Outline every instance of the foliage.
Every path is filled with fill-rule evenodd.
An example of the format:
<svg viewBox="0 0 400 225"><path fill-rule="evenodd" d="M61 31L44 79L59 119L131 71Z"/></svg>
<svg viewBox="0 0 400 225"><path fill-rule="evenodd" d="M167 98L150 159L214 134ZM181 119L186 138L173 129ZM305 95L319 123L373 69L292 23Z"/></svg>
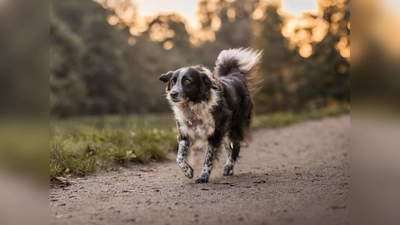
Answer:
<svg viewBox="0 0 400 225"><path fill-rule="evenodd" d="M48 114L49 110L49 105L48 101L49 95L48 77L49 69L49 16L48 7L42 7L43 5L35 0L17 0L13 1L0 1L0 114L8 116L23 115L39 115Z"/></svg>
<svg viewBox="0 0 400 225"><path fill-rule="evenodd" d="M54 16L53 10L50 14L50 39L51 49L50 54L51 58L50 69L50 109L51 113L56 113L62 116L69 116L77 114L81 112L82 108L85 104L86 90L81 76L82 72L82 53L81 48L83 44L80 37L71 32L71 31L67 25Z"/></svg>
<svg viewBox="0 0 400 225"><path fill-rule="evenodd" d="M295 92L297 101L295 107L300 108L307 106L320 107L328 104L333 101L346 102L350 102L350 64L349 59L350 45L350 31L349 27L350 19L350 0L342 0L343 5L335 4L331 1L325 1L331 4L321 4L320 7L323 13L319 18L312 15L306 15L310 21L320 20L327 24L327 32L321 41L311 43L312 49L312 54L306 59L297 60L299 63L303 63L304 67L302 71L294 75L293 81L299 84L296 93ZM311 35L313 27L304 28Z"/></svg>
<svg viewBox="0 0 400 225"><path fill-rule="evenodd" d="M320 14L306 13L299 19L294 31L285 37L282 30L286 25L285 18L278 13L279 7L272 5L266 6L265 17L261 22L261 35L256 38L256 45L264 49L264 55L261 69L264 74L264 87L256 98L258 111L263 112L310 109L324 107L337 102L350 102L350 88L349 59L345 57L344 51L349 50L350 32L348 25L350 21L350 4L348 0L343 0L336 3L330 0L320 1ZM318 32L320 40L316 37ZM294 44L292 40L297 40Z"/></svg>
<svg viewBox="0 0 400 225"><path fill-rule="evenodd" d="M264 54L260 69L263 80L263 89L254 97L257 113L265 113L285 111L301 111L305 109L321 108L350 100L349 47L350 43L349 34L350 5L348 0L318 0L319 11L315 13L306 13L297 19L281 13L281 6L278 1L269 2L258 0L215 1L211 0L198 1L198 16L201 28L195 31L188 29L187 21L177 13L161 14L145 19L138 14L137 6L131 0L68 0L52 0L51 31L51 110L53 115L62 116L120 114L134 114L170 111L167 102L163 100L164 86L158 79L160 74L186 66L200 64L212 68L219 53L223 49L248 46L264 50ZM291 33L287 33L287 27L296 21Z"/></svg>
<svg viewBox="0 0 400 225"><path fill-rule="evenodd" d="M77 58L81 66L79 77L81 81L80 85L84 86L87 91L83 94L76 93L76 95L80 95L82 99L86 99L85 104L81 111L73 115L86 114L134 113L147 112L156 105L161 105L152 101L146 101L149 92L148 88L144 88L143 84L149 84L148 74L155 74L147 68L152 68L149 62L153 60L145 58L152 49L151 45L143 49L138 49L134 48L127 43L130 37L128 29L119 30L115 27L110 25L107 20L111 12L110 12L97 3L90 0L73 0L67 1L53 0L52 5L55 13L54 20L58 18L68 24L73 35L78 36L81 41L81 45L76 45L81 53L80 58ZM64 110L60 109L52 112L54 115L63 116ZM51 43L51 47L55 49L60 45L64 45L69 43ZM52 56L52 60L62 57L56 52ZM57 95L53 99L60 98L64 101L69 101L61 95ZM164 108L167 109L167 104L164 102ZM63 33L66 37L70 34ZM142 57L138 57L140 51ZM161 87L158 93L162 93Z"/></svg>
<svg viewBox="0 0 400 225"><path fill-rule="evenodd" d="M289 42L283 35L281 31L284 24L284 19L278 12L278 7L274 5L268 5L265 10L265 17L260 22L259 26L261 31L259 36L255 40L256 45L264 49L264 53L260 69L264 75L263 86L259 94L255 96L256 103L258 112L283 111L289 109L289 89L291 84L287 80L288 67L295 67L290 60L296 55L296 52L289 48Z"/></svg>
<svg viewBox="0 0 400 225"><path fill-rule="evenodd" d="M256 4L260 1L255 0L251 1L246 0L228 1L199 1L198 6L198 14L202 27L201 31L204 41L197 50L199 59L198 60L207 67L212 68L214 67L216 58L221 51L225 49L234 48L246 47L250 46L253 38L252 23L254 22L251 16L255 9Z"/></svg>

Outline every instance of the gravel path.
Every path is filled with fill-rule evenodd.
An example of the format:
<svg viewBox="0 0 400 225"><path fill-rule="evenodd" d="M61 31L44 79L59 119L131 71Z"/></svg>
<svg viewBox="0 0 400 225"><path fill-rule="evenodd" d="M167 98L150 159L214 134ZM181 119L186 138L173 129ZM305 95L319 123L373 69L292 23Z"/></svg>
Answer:
<svg viewBox="0 0 400 225"><path fill-rule="evenodd" d="M102 172L92 176L70 179L72 185L62 188L50 188L51 224L168 224L172 225L185 224L302 224L307 225L318 224L349 224L350 159L349 155L350 135L350 115L338 117L305 122L277 129L262 129L254 131L252 141L247 148L242 148L239 161L235 167L235 175L231 177L222 177L225 154L221 154L221 160L217 162L208 184L195 184L194 179L190 180L185 177L174 160L175 155L169 155L167 162L137 165L111 172ZM195 178L200 173L203 154L197 153L192 155L189 161L195 171Z"/></svg>

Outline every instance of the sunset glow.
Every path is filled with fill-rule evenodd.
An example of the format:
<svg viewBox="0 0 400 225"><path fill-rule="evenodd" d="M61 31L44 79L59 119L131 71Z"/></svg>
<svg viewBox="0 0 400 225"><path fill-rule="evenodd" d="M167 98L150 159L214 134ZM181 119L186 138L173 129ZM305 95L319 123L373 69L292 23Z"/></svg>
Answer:
<svg viewBox="0 0 400 225"><path fill-rule="evenodd" d="M400 18L399 12L400 10L400 2L392 0L387 0L385 6L378 8L379 12L379 16L376 21L372 25L372 30L371 35L379 41L379 42L384 43L383 47L384 46L387 53L394 57L400 57L400 22L399 24Z"/></svg>
<svg viewBox="0 0 400 225"><path fill-rule="evenodd" d="M198 0L184 0L186 1L178 0L163 1L161 0L136 0L132 1L138 6L138 12L140 16L146 16L144 17L153 16L159 13L167 13L176 12L180 14L187 19L188 22L191 29L199 29L200 27L199 18L196 16ZM296 15L300 15L301 13L309 11L313 12L317 10L316 1L314 0L283 0L282 5L284 12ZM262 11L258 10L253 14L253 18L257 20L261 18L263 13ZM265 0L260 3L264 4L275 3L279 1L274 0ZM208 6L211 10L215 10L215 5L212 0L210 3ZM228 14L229 17L232 21L234 18L234 11L230 11ZM227 2L233 2L232 0Z"/></svg>
<svg viewBox="0 0 400 225"><path fill-rule="evenodd" d="M300 1L296 0L284 0L281 2L277 0L265 0L256 5L254 10L251 14L251 18L256 21L264 20L265 16L265 10L268 4L275 4L282 7L278 11L287 18L281 33L290 41L291 48L298 47L300 54L304 57L309 57L313 51L312 43L321 41L325 36L329 29L334 33L338 32L339 26L342 26L344 14L341 12L331 15L332 24L329 26L328 22L321 18L321 12L317 12L317 8L325 7L334 3L329 0L304 0ZM180 1L176 0L172 0L168 2L155 0L134 0L136 9L130 8L123 12L121 7L116 7L115 11L120 16L109 16L107 19L110 25L116 25L122 20L132 21L132 25L129 30L131 35L137 36L148 29L148 22L154 19L158 15L167 15L159 19L182 21L186 24L186 28L190 36L190 42L195 45L199 45L205 41L215 42L215 32L219 30L221 26L221 21L218 15L211 15L211 22L209 30L205 29L200 30L200 24L208 19L205 15L199 14L199 6L197 0ZM150 38L152 41L163 42L167 38L173 38L175 34L174 30L169 29L168 24L165 20L165 23L152 25L149 30ZM336 46L344 57L349 58L350 54L348 40L341 40ZM211 1L203 5L210 12L217 10L217 5L218 1ZM228 8L227 15L230 22L236 21L236 15L234 8ZM252 30L254 35L259 35L261 30L259 26L252 25ZM344 0L335 0L335 3L338 8L344 7ZM116 1L94 0L106 4L112 4ZM165 49L173 48L173 43L163 45ZM252 5L248 4L244 6L246 10L251 10ZM307 28L312 28L311 32L306 32ZM303 15L316 15L316 19L310 16ZM129 44L134 45L133 38ZM350 23L346 25L350 27Z"/></svg>
<svg viewBox="0 0 400 225"><path fill-rule="evenodd" d="M173 48L174 44L172 41L168 41L164 43L163 46L165 50L169 50Z"/></svg>
<svg viewBox="0 0 400 225"><path fill-rule="evenodd" d="M307 13L311 16L296 17L292 17L286 21L286 23L282 30L282 33L290 42L291 49L292 48L298 47L300 55L306 58L312 54L313 50L311 44L320 42L325 37L328 32L329 28L333 34L339 32L339 26L344 26L340 23L347 23L343 20L344 14L342 11L334 14L330 18L332 22L331 25L326 21L322 18L321 12L317 13ZM345 58L350 59L350 51L349 40L344 37L334 46L339 50L341 55ZM327 0L323 1L318 1L319 7L323 8L326 7L332 3L332 0ZM335 6L340 9L344 7L344 0L337 0ZM343 25L346 26L350 29L350 23ZM307 32L308 29L311 29L311 32ZM317 16L314 19L312 15Z"/></svg>

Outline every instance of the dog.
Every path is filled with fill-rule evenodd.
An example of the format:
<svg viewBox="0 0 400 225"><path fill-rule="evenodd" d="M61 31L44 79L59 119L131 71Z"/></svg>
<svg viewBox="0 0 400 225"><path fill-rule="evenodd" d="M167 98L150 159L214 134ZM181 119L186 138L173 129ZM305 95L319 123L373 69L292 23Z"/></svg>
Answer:
<svg viewBox="0 0 400 225"><path fill-rule="evenodd" d="M194 175L193 169L186 161L189 149L207 149L202 170L200 176L196 179L195 183L208 183L214 160L218 157L218 153L224 148L228 150L228 158L224 167L223 176L230 176L234 174L233 169L239 155L241 142L248 141L252 116L253 106L252 97L257 91L262 80L257 72L259 63L263 52L247 48L234 49L223 50L217 58L214 72L201 65L186 67L163 74L158 79L166 84L166 96L175 115L178 137L179 148L176 161L186 177L192 179Z"/></svg>

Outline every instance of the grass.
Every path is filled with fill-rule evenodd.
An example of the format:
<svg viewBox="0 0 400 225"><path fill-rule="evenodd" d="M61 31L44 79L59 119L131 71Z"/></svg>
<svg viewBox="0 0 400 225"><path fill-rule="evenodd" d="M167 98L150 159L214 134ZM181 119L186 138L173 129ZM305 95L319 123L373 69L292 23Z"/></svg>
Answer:
<svg viewBox="0 0 400 225"><path fill-rule="evenodd" d="M273 114L257 115L255 116L252 125L253 129L262 128L274 128L289 125L298 122L315 119L320 119L325 117L343 115L341 114L349 113L350 109L349 105L340 105L333 108L327 108L315 110L309 110L298 113L289 112L271 113Z"/></svg>
<svg viewBox="0 0 400 225"><path fill-rule="evenodd" d="M45 125L47 121L36 118L34 120L30 118L20 117L0 117L0 169L1 171L5 170L12 173L23 174L28 174L40 177L48 172L49 155L48 148L49 132L48 125Z"/></svg>
<svg viewBox="0 0 400 225"><path fill-rule="evenodd" d="M50 177L70 174L79 175L84 175L102 168L113 169L131 162L137 162L146 163L152 161L158 161L164 159L168 151L176 150L178 146L176 141L177 133L172 114L162 115L133 116L129 117L114 116L98 117L82 117L63 120L54 120L51 125L50 144ZM349 106L341 106L333 109L323 109L310 111L306 111L297 114L288 112L284 113L277 113L265 115L256 115L253 122L253 128L273 128L307 120L339 115L350 112Z"/></svg>
<svg viewBox="0 0 400 225"><path fill-rule="evenodd" d="M83 117L66 120L54 121L51 126L50 145L50 177L62 175L69 173L77 175L83 175L94 171L98 168L114 168L121 165L125 165L130 162L140 162L145 163L154 160L156 161L164 159L169 150L173 150L177 148L176 136L177 136L172 115L159 115L158 117L150 115L145 117L131 117L121 118L116 116L102 117Z"/></svg>

